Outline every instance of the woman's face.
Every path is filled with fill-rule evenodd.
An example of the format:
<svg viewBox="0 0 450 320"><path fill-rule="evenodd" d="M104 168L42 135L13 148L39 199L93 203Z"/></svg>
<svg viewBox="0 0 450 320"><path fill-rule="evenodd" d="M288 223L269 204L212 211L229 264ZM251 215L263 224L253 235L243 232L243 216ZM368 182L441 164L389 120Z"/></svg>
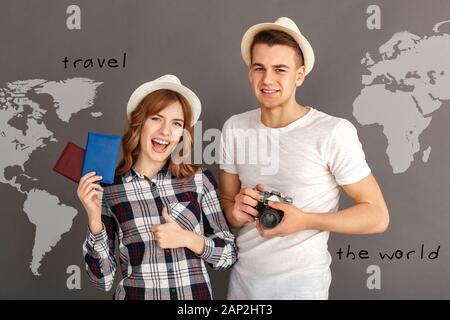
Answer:
<svg viewBox="0 0 450 320"><path fill-rule="evenodd" d="M165 162L174 148L178 143L183 133L184 123L184 116L181 103L177 101L170 104L158 113L147 118L144 124L141 132L140 141L141 152L140 156L147 160L159 162Z"/></svg>

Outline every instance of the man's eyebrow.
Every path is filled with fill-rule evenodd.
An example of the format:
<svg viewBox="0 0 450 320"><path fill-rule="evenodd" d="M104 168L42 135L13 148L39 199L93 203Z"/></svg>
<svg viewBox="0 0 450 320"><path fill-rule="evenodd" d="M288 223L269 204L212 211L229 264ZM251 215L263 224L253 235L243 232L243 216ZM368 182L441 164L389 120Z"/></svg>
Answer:
<svg viewBox="0 0 450 320"><path fill-rule="evenodd" d="M261 67L265 67L260 63L254 63L250 66L254 67L257 66Z"/></svg>
<svg viewBox="0 0 450 320"><path fill-rule="evenodd" d="M289 66L282 64L278 64L271 67L274 68L281 68L290 69ZM260 63L254 63L253 62L252 67L264 67L264 65Z"/></svg>
<svg viewBox="0 0 450 320"><path fill-rule="evenodd" d="M273 68L284 68L289 69L289 66L282 64L277 64L279 65L274 65Z"/></svg>

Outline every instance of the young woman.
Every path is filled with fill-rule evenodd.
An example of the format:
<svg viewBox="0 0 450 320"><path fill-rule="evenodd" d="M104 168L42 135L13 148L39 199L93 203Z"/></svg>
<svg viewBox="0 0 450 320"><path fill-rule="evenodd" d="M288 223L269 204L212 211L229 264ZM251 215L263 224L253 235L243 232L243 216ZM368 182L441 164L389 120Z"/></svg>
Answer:
<svg viewBox="0 0 450 320"><path fill-rule="evenodd" d="M192 127L200 115L201 105L196 95L172 75L166 75L153 81L145 83L133 92L127 105L128 128L122 138L123 158L117 169L114 183L110 185L97 184L103 178L92 172L82 177L78 187L77 193L87 213L89 230L83 249L88 275L96 286L107 291L112 287L117 265L115 254L115 244L118 239L119 260L122 276L113 298L118 299L212 299L212 292L205 262L217 270L231 268L237 257L234 236L230 231L223 215L218 197L217 185L210 171L184 161L193 147Z"/></svg>

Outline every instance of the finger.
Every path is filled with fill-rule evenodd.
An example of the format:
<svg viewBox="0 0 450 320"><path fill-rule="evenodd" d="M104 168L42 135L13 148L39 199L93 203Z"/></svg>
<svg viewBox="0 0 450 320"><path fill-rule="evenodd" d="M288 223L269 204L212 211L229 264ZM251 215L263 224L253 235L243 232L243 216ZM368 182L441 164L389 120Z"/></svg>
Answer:
<svg viewBox="0 0 450 320"><path fill-rule="evenodd" d="M238 215L240 220L248 222L253 222L255 221L255 217L251 215L245 213L241 213Z"/></svg>
<svg viewBox="0 0 450 320"><path fill-rule="evenodd" d="M168 213L167 209L165 206L162 210L162 215L165 220L166 223L170 223L174 222L174 218L173 220Z"/></svg>
<svg viewBox="0 0 450 320"><path fill-rule="evenodd" d="M169 247L165 244L166 243L162 241L158 241L157 244L161 249L165 249Z"/></svg>
<svg viewBox="0 0 450 320"><path fill-rule="evenodd" d="M239 221L244 222L252 222L256 219L253 216L249 215L235 207L232 211L232 216Z"/></svg>
<svg viewBox="0 0 450 320"><path fill-rule="evenodd" d="M241 194L249 196L256 200L259 200L260 197L258 193L254 190L250 188L242 188L240 192Z"/></svg>
<svg viewBox="0 0 450 320"><path fill-rule="evenodd" d="M83 197L88 194L93 190L97 191L98 192L103 192L104 190L101 186L95 183L91 183L83 188L80 192L81 197Z"/></svg>
<svg viewBox="0 0 450 320"><path fill-rule="evenodd" d="M264 185L262 184L257 184L256 187L257 190L262 192L263 190L264 192Z"/></svg>
<svg viewBox="0 0 450 320"><path fill-rule="evenodd" d="M256 225L257 225L257 229L261 236L265 238L272 238L273 236L273 230L275 229L270 229L270 230L263 228L259 221L260 220L257 220Z"/></svg>
<svg viewBox="0 0 450 320"><path fill-rule="evenodd" d="M90 172L81 177L77 188L77 192L80 193L86 185L85 182L88 178L95 175L95 172Z"/></svg>
<svg viewBox="0 0 450 320"><path fill-rule="evenodd" d="M94 183L103 179L103 177L101 176L90 176L92 177L88 177L85 181L84 184L87 185L93 183Z"/></svg>
<svg viewBox="0 0 450 320"><path fill-rule="evenodd" d="M94 188L95 189L103 192L104 190L99 183L96 183L95 180L98 180L102 178L100 177L95 177L93 181L89 180L87 180L85 181L83 186L80 189L80 194L85 194Z"/></svg>
<svg viewBox="0 0 450 320"><path fill-rule="evenodd" d="M258 203L258 201L251 197L246 195L241 195L242 199L241 197L241 202L252 207L255 207Z"/></svg>
<svg viewBox="0 0 450 320"><path fill-rule="evenodd" d="M268 205L273 208L276 209L278 209L284 211L287 205L283 203L276 201L268 201Z"/></svg>
<svg viewBox="0 0 450 320"><path fill-rule="evenodd" d="M248 215L255 217L258 215L258 211L253 207L243 204L242 204L238 207L239 209L239 210Z"/></svg>
<svg viewBox="0 0 450 320"><path fill-rule="evenodd" d="M80 178L80 183L84 182L84 181L90 177L95 175L97 173L95 172L90 172L86 173L83 177Z"/></svg>
<svg viewBox="0 0 450 320"><path fill-rule="evenodd" d="M100 184L93 182L88 185L87 185L86 189L91 190L91 189L95 189L95 190L103 192L104 191L103 187Z"/></svg>
<svg viewBox="0 0 450 320"><path fill-rule="evenodd" d="M90 190L92 191L88 193L85 198L88 201L94 201L98 203L99 205L100 203L100 198L97 191L95 190Z"/></svg>
<svg viewBox="0 0 450 320"><path fill-rule="evenodd" d="M94 183L102 179L102 176L94 176L96 175L88 177L82 182L80 182L78 189L81 193L82 193L89 184Z"/></svg>

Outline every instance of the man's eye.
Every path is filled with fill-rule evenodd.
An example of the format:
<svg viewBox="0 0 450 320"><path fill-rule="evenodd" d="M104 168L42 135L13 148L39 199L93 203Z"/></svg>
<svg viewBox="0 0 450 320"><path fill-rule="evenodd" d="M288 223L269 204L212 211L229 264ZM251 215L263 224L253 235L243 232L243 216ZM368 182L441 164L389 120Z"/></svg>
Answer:
<svg viewBox="0 0 450 320"><path fill-rule="evenodd" d="M282 69L276 69L276 72L281 73L283 73L287 71L283 69Z"/></svg>
<svg viewBox="0 0 450 320"><path fill-rule="evenodd" d="M254 68L254 72L255 71L259 72L264 70L264 68L259 67L255 67L257 68Z"/></svg>

